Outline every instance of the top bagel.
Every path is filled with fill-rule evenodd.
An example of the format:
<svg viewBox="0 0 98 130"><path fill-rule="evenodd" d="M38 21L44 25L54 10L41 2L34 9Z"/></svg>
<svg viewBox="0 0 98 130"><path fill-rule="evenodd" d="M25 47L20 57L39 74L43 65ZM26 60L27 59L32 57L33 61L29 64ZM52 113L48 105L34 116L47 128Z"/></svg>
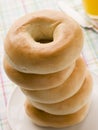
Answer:
<svg viewBox="0 0 98 130"><path fill-rule="evenodd" d="M71 18L62 12L50 10L44 10L29 14L28 14L17 20L12 26L8 32L8 33L5 40L5 48L6 56L12 66L12 67L21 72L28 73L45 74L52 73L63 70L73 63L79 56L80 53L83 45L83 34L81 29L79 25Z"/></svg>

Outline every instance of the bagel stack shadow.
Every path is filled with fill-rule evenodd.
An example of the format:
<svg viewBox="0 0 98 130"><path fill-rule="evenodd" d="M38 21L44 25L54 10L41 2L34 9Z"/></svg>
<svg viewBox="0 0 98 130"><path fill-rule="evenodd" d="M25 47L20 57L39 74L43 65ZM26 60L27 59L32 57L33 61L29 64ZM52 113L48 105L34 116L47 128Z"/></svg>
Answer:
<svg viewBox="0 0 98 130"><path fill-rule="evenodd" d="M58 11L48 10L44 10L29 14L17 20L12 26L8 32L7 36L6 36L4 48L5 48L4 64L4 68L6 73L11 80L17 85L26 96L26 99L24 107L27 114L31 119L34 123L40 126L50 127L54 127L58 128L70 126L77 124L83 120L86 116L88 112L90 104L90 99L92 91L92 78L80 54L83 47L83 34L82 30L78 24L71 18L65 14Z"/></svg>

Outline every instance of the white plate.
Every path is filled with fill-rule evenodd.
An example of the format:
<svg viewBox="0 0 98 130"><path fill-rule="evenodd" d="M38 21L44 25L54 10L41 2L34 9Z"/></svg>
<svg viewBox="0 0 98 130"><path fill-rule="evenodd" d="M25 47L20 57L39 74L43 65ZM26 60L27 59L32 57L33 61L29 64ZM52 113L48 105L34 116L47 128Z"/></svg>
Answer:
<svg viewBox="0 0 98 130"><path fill-rule="evenodd" d="M29 119L25 113L24 109L24 105L25 97L22 93L18 88L15 88L11 95L10 99L9 100L7 111L8 121L10 125L13 130L56 130L56 129L51 128L47 128L39 127L33 124L30 119ZM90 110L88 115L86 119L81 123L77 125L70 127L66 128L58 129L57 130L98 130L98 78L97 76L93 74L94 84L94 86L92 98L92 102Z"/></svg>

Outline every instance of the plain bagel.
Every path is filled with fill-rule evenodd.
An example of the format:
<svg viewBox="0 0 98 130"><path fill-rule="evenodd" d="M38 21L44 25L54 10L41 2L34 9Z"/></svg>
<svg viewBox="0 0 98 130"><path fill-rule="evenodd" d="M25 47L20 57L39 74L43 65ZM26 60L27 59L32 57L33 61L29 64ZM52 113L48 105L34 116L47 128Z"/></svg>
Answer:
<svg viewBox="0 0 98 130"><path fill-rule="evenodd" d="M8 77L22 89L25 90L41 90L45 89L44 90L57 87L58 86L64 83L65 80L70 76L73 71L75 67L75 63L72 64L72 65L65 69L61 71L55 73L49 74L29 74L20 72L14 69L9 63L6 57L4 59L4 63L3 61L5 71Z"/></svg>
<svg viewBox="0 0 98 130"><path fill-rule="evenodd" d="M57 72L63 70L73 63L79 56L80 53L82 49L83 43L83 34L81 29L79 25L71 18L62 12L50 10L42 10L44 11L39 11L34 13L28 14L19 19L13 24L8 33L5 40L5 44L4 46L7 59L12 66L17 70L21 72L28 73L44 74Z"/></svg>
<svg viewBox="0 0 98 130"><path fill-rule="evenodd" d="M65 115L74 113L83 107L90 99L91 94L92 90L92 78L89 72L88 72L85 80L79 91L74 95L71 97L61 102L56 103L52 104L44 104L36 102L34 102L31 100L30 100L32 105L41 110L42 110L51 114L58 115Z"/></svg>
<svg viewBox="0 0 98 130"><path fill-rule="evenodd" d="M86 116L88 112L89 108L89 104L86 104L85 106L75 113L67 115L53 115L45 112L38 109L37 109L31 105L27 100L25 103L25 110L27 114L31 119L33 123L37 124L38 126L51 127L59 128L71 126L77 124L83 120Z"/></svg>
<svg viewBox="0 0 98 130"><path fill-rule="evenodd" d="M64 80L66 81L62 84L54 88L45 90L31 91L32 90L23 89L20 87L21 89L28 98L32 99L32 101L36 101L37 102L50 104L53 103L60 102L72 96L79 90L83 83L85 79L86 75L86 67L84 62L82 58L80 58L76 61L76 65L75 68L67 80ZM59 77L57 80L59 81Z"/></svg>

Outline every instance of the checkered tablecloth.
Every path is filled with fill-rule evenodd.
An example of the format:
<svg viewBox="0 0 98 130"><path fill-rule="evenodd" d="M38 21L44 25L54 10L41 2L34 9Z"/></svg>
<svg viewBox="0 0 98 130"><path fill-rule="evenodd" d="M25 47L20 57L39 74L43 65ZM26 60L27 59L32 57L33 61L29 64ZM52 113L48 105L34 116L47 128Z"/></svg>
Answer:
<svg viewBox="0 0 98 130"><path fill-rule="evenodd" d="M5 73L4 72L2 63L4 51L3 48L4 43L4 39L8 30L10 26L13 22L14 21L21 16L27 14L25 13L33 12L37 10L44 9L44 8L57 9L58 11L57 1L60 1L58 0L0 0L0 130L11 130L7 120L6 110L8 101L8 98L11 92L15 86L7 77ZM98 74L98 38L98 34L90 30L84 30L84 34L85 38L84 44L83 53L82 52L85 62L86 60L87 65L90 70L95 72ZM82 11L81 4L80 2L79 4L79 0L62 0L65 1L69 1L71 2L67 4L71 4L81 12Z"/></svg>

